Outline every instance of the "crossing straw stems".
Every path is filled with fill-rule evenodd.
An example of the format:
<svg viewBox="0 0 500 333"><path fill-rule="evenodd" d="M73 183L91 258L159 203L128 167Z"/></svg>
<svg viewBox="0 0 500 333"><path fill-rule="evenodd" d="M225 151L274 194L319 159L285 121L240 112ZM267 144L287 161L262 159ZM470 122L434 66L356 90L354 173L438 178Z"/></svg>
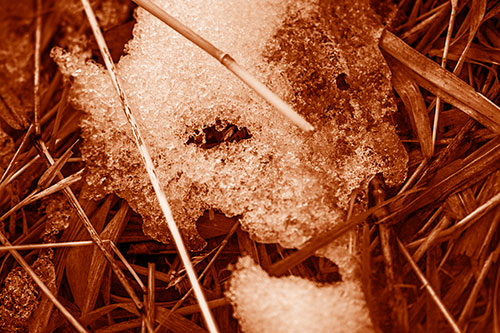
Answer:
<svg viewBox="0 0 500 333"><path fill-rule="evenodd" d="M88 0L81 0L107 69L116 90L119 96L123 111L132 129L134 140L142 157L149 177L155 192L161 209L164 215L182 261L200 307L203 316L210 332L218 332L217 326L206 301L189 256L178 228L173 218L172 213L164 193L159 182L154 165L148 150L145 144L134 116L132 113L125 94L118 79L115 67L108 48L98 24L94 13ZM153 331L152 324L147 319L148 331Z"/></svg>

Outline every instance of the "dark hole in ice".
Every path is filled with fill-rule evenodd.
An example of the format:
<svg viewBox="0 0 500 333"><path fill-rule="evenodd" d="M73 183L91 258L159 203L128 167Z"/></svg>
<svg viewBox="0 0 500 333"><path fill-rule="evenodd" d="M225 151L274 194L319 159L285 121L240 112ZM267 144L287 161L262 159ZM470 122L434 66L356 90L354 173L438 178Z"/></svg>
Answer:
<svg viewBox="0 0 500 333"><path fill-rule="evenodd" d="M346 81L346 76L348 76L344 73L340 73L336 78L336 84L338 89L343 90L348 90L350 86Z"/></svg>
<svg viewBox="0 0 500 333"><path fill-rule="evenodd" d="M216 125L209 126L204 128L201 133L199 131L191 136L189 138L186 144L195 144L202 148L207 149L213 148L220 144L224 142L238 142L242 140L251 138L251 134L249 132L246 127L240 128L232 124L227 124L222 130L218 130Z"/></svg>
<svg viewBox="0 0 500 333"><path fill-rule="evenodd" d="M314 282L323 283L329 283L338 282L342 281L342 277L339 271L338 265L328 259L320 257L312 256L303 262L303 265L307 267L310 271L315 273L314 276L308 278Z"/></svg>

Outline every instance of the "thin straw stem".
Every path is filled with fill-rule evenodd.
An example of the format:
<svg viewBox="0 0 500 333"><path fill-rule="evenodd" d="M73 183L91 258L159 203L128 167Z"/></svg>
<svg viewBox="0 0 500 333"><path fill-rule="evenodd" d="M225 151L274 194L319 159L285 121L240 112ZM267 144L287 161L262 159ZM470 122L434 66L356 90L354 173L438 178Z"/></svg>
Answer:
<svg viewBox="0 0 500 333"><path fill-rule="evenodd" d="M115 274L132 300L138 311L142 312L143 308L143 304L141 303L132 287L128 282L124 274L120 269L111 254L104 245L104 243L90 221L70 187L64 187L62 191L70 204L83 224L92 239L106 258ZM34 142L36 148L40 155L45 158L46 162L50 165L54 165L55 161L48 150L43 140L37 140ZM62 179L63 175L59 172L58 177Z"/></svg>
<svg viewBox="0 0 500 333"><path fill-rule="evenodd" d="M451 0L451 10L446 39L445 38L445 43L443 51L443 55L441 65L442 68L446 68L447 59L449 50L450 42L455 20L457 7L458 7L458 0ZM437 97L436 101L434 118L432 136L432 146L434 151L437 138L437 133L439 118L441 107L441 101L440 97Z"/></svg>
<svg viewBox="0 0 500 333"><path fill-rule="evenodd" d="M0 252L14 250L25 250L44 249L51 248L74 247L82 247L95 245L94 241L74 241L72 242L46 243L42 244L28 244L18 245L0 246ZM103 244L108 244L123 264L131 274L139 285L142 290L146 292L146 287L135 271L118 249L114 243L109 240L105 239L102 240Z"/></svg>
<svg viewBox="0 0 500 333"><path fill-rule="evenodd" d="M143 292L146 292L146 287L141 280L136 272L127 260L113 242L108 240L103 240L103 242L109 242L110 247L130 273L138 284Z"/></svg>
<svg viewBox="0 0 500 333"><path fill-rule="evenodd" d="M291 121L300 128L305 131L313 131L314 127L279 97L242 67L228 54L220 50L188 27L167 13L161 8L149 0L131 0L143 8L199 47L216 59L229 70L266 101L277 109Z"/></svg>
<svg viewBox="0 0 500 333"><path fill-rule="evenodd" d="M211 267L214 263L217 258L226 245L229 239L236 231L239 224L238 222L235 222L233 226L229 232L219 246L216 251L216 252L210 261L204 269L198 278L201 280ZM178 302L172 307L169 311L162 319L156 328L154 333L157 333L167 320L171 313L175 312L178 309L191 293L193 289L191 287Z"/></svg>
<svg viewBox="0 0 500 333"><path fill-rule="evenodd" d="M74 247L91 246L95 244L91 241L74 241L72 242L47 243L41 244L32 244L14 245L4 246L0 247L0 251L21 250L29 250L40 249L55 248L70 247ZM102 241L105 242L105 240Z"/></svg>
<svg viewBox="0 0 500 333"><path fill-rule="evenodd" d="M20 145L11 159L1 178L0 179L0 189L1 187L3 182L12 169L17 158L26 145L33 129L34 129L32 124L30 126L24 136Z"/></svg>
<svg viewBox="0 0 500 333"><path fill-rule="evenodd" d="M40 126L39 122L40 112L40 57L41 41L42 19L42 0L36 0L36 21L35 40L34 63L34 120L35 132L38 136L40 133Z"/></svg>
<svg viewBox="0 0 500 333"><path fill-rule="evenodd" d="M148 313L150 322L154 322L155 320L155 263L148 263L148 276L147 297L147 303L146 303L149 309Z"/></svg>
<svg viewBox="0 0 500 333"><path fill-rule="evenodd" d="M417 168L411 176L402 187L397 194L401 194L410 188L421 174L424 169L424 167L426 167L428 163L428 159L423 159Z"/></svg>
<svg viewBox="0 0 500 333"><path fill-rule="evenodd" d="M134 140L143 159L146 169L155 192L161 209L164 215L180 256L183 263L201 309L205 321L210 332L219 332L216 324L199 283L181 235L175 222L166 197L158 179L155 168L148 150L145 144L136 121L132 113L125 94L117 77L116 70L109 51L92 9L88 0L81 0L98 45L105 64L114 86L119 96L123 111L132 129ZM152 327L148 327L148 330L153 331Z"/></svg>
<svg viewBox="0 0 500 333"><path fill-rule="evenodd" d="M413 269L422 283L424 288L427 290L431 297L431 298L436 304L452 328L454 332L458 333L462 332L452 315L449 312L445 306L437 295L432 287L429 283L425 276L415 262L410 254L400 240L396 236L396 240L400 249L402 253L410 264Z"/></svg>

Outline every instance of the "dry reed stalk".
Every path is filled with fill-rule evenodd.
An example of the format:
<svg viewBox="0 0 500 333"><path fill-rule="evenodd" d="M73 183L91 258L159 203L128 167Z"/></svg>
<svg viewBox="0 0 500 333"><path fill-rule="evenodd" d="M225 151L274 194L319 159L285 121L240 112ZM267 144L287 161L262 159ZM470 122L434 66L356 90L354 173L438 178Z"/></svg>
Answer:
<svg viewBox="0 0 500 333"><path fill-rule="evenodd" d="M170 15L150 0L131 0L136 3L186 38L212 56L260 96L279 111L292 122L304 131L313 131L315 128L300 115L290 106L247 71L243 68L228 54L218 49L209 42L200 36L192 30Z"/></svg>
<svg viewBox="0 0 500 333"><path fill-rule="evenodd" d="M362 223L373 214L383 212L387 206L407 196L415 193L415 191L407 191L385 201L363 212L353 216L343 224L337 225L331 230L314 237L304 244L302 248L282 260L276 262L270 266L268 272L272 275L279 276L285 274L288 270L314 255L316 251L327 245L356 226ZM378 222L385 222L385 220L391 218L392 215L391 215Z"/></svg>
<svg viewBox="0 0 500 333"><path fill-rule="evenodd" d="M159 182L155 168L148 150L145 144L135 119L130 108L125 94L117 77L115 68L110 53L96 19L95 15L88 0L81 0L86 14L102 55L113 84L118 94L125 115L132 129L134 140L141 155L162 211L176 245L194 291L202 310L203 316L210 332L219 332L212 314L207 304L202 290L199 284L189 256L178 228L173 218L172 213L162 188ZM152 323L150 323L147 315L145 318L147 327L149 331L153 331Z"/></svg>

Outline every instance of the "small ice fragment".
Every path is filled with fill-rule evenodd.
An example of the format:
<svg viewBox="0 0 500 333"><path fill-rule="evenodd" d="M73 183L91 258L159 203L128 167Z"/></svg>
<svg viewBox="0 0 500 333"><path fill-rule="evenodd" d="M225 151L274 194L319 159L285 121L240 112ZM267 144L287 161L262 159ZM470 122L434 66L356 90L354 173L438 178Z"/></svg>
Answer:
<svg viewBox="0 0 500 333"><path fill-rule="evenodd" d="M368 332L373 331L363 293L359 285L353 281L339 282L333 285L321 285L305 279L293 276L279 278L270 276L257 265L253 261L250 257L244 257L239 260L229 282L229 288L225 295L230 299L235 311L234 315L239 321L243 331L247 333L292 333L313 332L317 333Z"/></svg>

